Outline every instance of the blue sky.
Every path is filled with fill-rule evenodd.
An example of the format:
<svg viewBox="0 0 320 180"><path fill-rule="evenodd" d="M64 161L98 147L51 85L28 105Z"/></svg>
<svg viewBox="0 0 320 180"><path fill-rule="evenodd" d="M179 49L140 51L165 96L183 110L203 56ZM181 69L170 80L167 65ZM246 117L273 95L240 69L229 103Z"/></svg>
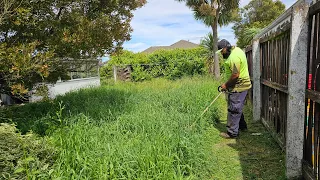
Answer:
<svg viewBox="0 0 320 180"><path fill-rule="evenodd" d="M180 40L188 40L198 44L200 43L200 39L210 32L210 29L194 19L192 12L189 8L186 7L184 3L180 3L174 0L148 0L148 3L143 7L135 11L131 24L134 30L132 33L132 39L124 44L124 49L130 50L135 52L139 52L144 50L151 46L165 46L170 45ZM218 35L220 39L228 39L231 44L235 44L236 40L233 33L232 24L218 29ZM288 9L297 0L282 0ZM247 4L251 0L240 0L240 6L242 7Z"/></svg>

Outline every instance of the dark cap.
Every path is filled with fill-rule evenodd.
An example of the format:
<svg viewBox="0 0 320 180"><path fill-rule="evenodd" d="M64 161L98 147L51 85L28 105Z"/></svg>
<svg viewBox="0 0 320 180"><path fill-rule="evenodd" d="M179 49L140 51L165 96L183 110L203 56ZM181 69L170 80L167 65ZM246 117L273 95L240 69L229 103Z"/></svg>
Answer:
<svg viewBox="0 0 320 180"><path fill-rule="evenodd" d="M231 45L227 40L223 39L219 41L218 44L218 51L216 53L220 52L223 48L230 47L231 47Z"/></svg>

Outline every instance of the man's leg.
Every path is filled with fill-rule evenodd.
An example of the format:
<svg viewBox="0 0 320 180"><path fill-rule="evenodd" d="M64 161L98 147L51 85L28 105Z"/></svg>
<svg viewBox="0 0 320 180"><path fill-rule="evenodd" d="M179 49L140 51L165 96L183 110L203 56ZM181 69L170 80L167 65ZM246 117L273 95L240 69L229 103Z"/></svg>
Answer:
<svg viewBox="0 0 320 180"><path fill-rule="evenodd" d="M238 136L239 132L239 124L242 114L243 116L242 112L246 95L247 95L247 91L243 91L245 92L237 93L231 93L229 94L228 103L228 112L227 129L227 133L231 136Z"/></svg>
<svg viewBox="0 0 320 180"><path fill-rule="evenodd" d="M244 114L242 113L239 124L239 129L242 130L247 130L247 124L244 117Z"/></svg>

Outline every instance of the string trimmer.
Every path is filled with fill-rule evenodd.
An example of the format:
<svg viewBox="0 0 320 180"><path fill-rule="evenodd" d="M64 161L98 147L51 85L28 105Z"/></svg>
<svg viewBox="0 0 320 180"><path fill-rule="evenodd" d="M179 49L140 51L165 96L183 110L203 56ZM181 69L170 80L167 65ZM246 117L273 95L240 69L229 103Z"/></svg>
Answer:
<svg viewBox="0 0 320 180"><path fill-rule="evenodd" d="M206 107L206 108L199 117L190 127L193 127L194 125L197 121L197 120L203 116L203 114L205 114L211 106L213 103L214 105L214 103L221 95L222 94L228 91L224 89L223 90L221 86L219 86L218 89L219 93L220 92L209 105L209 106Z"/></svg>
<svg viewBox="0 0 320 180"><path fill-rule="evenodd" d="M219 93L220 92L216 97L210 104L208 107L207 105L207 107L202 113L200 116L200 117L204 116L202 115L206 113L206 112L213 103L219 98L222 93L226 92L227 91L221 88L223 87L219 86L218 89Z"/></svg>

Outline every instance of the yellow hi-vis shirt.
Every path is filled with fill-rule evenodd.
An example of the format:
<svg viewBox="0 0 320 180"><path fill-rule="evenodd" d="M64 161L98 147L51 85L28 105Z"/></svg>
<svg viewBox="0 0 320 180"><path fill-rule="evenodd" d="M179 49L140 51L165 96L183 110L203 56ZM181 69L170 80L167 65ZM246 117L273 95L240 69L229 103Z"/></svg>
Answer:
<svg viewBox="0 0 320 180"><path fill-rule="evenodd" d="M226 59L224 64L226 77L227 78L229 79L233 73L237 73L240 72L239 78L238 79L234 87L228 87L231 92L242 92L251 88L251 84L247 61L246 56L243 50L237 47L233 47L231 50L231 54L229 55L228 59Z"/></svg>

